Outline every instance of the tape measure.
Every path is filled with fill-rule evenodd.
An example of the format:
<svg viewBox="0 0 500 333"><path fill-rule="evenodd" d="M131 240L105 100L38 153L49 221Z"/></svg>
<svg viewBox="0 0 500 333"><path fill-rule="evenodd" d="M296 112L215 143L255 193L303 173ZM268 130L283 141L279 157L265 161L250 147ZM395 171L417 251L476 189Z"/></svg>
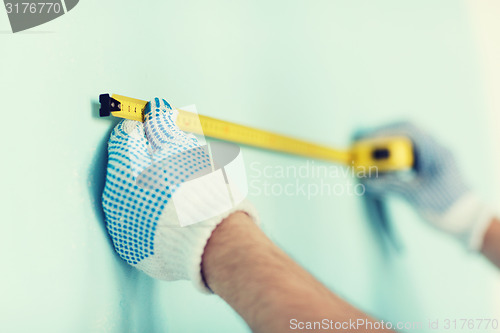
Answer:
<svg viewBox="0 0 500 333"><path fill-rule="evenodd" d="M178 109L179 113L176 122L181 130L214 138L269 150L340 163L360 169L366 170L375 167L382 172L408 170L412 168L414 162L413 147L411 141L406 137L399 136L376 139L368 139L355 142L350 149L338 149L259 129L237 124L214 118ZM101 117L112 115L118 117L144 122L144 111L149 101L141 100L119 95L102 94L99 99L101 104L100 113Z"/></svg>

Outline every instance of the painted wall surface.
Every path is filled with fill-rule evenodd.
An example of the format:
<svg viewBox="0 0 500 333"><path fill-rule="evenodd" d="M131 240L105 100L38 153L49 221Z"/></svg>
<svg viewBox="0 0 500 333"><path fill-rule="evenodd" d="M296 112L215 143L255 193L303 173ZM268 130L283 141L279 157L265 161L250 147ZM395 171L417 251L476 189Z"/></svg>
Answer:
<svg viewBox="0 0 500 333"><path fill-rule="evenodd" d="M491 155L493 165L497 170L500 166L500 96L498 92L500 89L500 62L498 62L500 55L500 23L496 16L500 11L500 2L492 0L477 1L467 0L466 4L475 37L476 45L480 59L482 79L484 88L485 102L489 120L488 124L489 128L486 134L493 143ZM500 313L500 279L497 279L495 297L497 313ZM494 172L489 179L496 184L500 184L500 175ZM500 204L500 192L496 191L493 201L496 205Z"/></svg>
<svg viewBox="0 0 500 333"><path fill-rule="evenodd" d="M486 199L498 197L497 184L492 183L492 146L485 129L490 128L477 45L465 6L461 1L359 1L107 1L85 0L63 17L23 33L11 34L6 13L0 9L0 74L2 163L0 252L3 260L0 288L0 332L248 332L240 317L218 297L200 295L186 282L157 282L123 263L114 252L105 230L99 201L105 174L107 138L116 120L98 118L97 95L108 92L146 99L159 95L177 106L196 104L200 113L334 145L347 145L355 129L409 118L430 130L454 150L469 181ZM493 317L495 311L493 287L499 276L482 258L466 253L459 245L424 224L406 204L396 199L390 203L397 236L405 249L400 253L385 247L363 212L360 198L348 191L356 184L350 175L342 174L327 177L311 173L332 165L243 147L250 185L250 198L259 209L266 233L292 256L330 288L370 314L384 320L426 322L430 319ZM310 171L306 174L271 174L284 168ZM307 187L287 195L278 192L286 185ZM338 192L317 194L312 189L322 184Z"/></svg>

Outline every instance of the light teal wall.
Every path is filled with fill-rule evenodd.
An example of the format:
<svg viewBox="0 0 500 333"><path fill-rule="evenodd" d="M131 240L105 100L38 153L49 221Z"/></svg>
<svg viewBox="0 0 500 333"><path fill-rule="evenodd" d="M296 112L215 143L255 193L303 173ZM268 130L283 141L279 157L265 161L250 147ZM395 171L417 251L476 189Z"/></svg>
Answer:
<svg viewBox="0 0 500 333"><path fill-rule="evenodd" d="M159 94L177 106L195 103L201 113L330 144L346 145L354 129L402 119L411 119L432 130L456 152L465 173L479 192L491 198L496 192L489 180L488 147L482 132L486 119L474 41L461 1L378 1L109 1L83 0L69 14L25 33L11 35L6 14L0 9L0 95L2 99L2 199L0 245L3 261L0 289L0 332L247 332L245 324L220 298L199 295L187 282L166 283L153 280L124 264L115 254L103 227L103 217L98 203L104 177L106 139L116 120L97 118L96 100L100 92L118 93L145 99ZM404 252L386 251L362 212L360 199L354 196L322 196L308 200L303 196L258 196L251 192L250 198L259 209L267 234L330 288L373 315L386 320L418 320L491 316L494 311L490 294L494 273L481 259L465 253L458 245L425 226L402 201L391 202L391 211ZM256 176L254 160L266 165L305 165L303 159L243 148L251 181L263 181ZM325 182L343 184L351 179L340 177ZM295 182L292 178L268 180L280 184ZM304 179L312 184L319 179Z"/></svg>

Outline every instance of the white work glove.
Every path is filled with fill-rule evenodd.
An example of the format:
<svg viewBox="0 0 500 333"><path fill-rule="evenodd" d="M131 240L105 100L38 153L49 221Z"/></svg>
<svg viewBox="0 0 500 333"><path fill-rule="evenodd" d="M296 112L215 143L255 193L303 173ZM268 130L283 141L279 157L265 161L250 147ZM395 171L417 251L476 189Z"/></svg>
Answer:
<svg viewBox="0 0 500 333"><path fill-rule="evenodd" d="M204 283L201 271L201 261L205 246L212 232L221 221L232 213L238 211L246 212L256 223L258 219L254 207L246 200L228 204L228 198L234 198L220 173L213 172L212 163L206 146L201 146L195 136L183 132L176 126L175 121L178 111L171 108L165 100L156 98L149 103L145 113L145 122L126 120L119 123L112 132L108 145L109 156L106 183L102 198L107 228L117 252L125 261L155 278L166 280L175 280L184 279L191 280L200 291L211 292ZM190 187L183 187L189 184L195 184Z"/></svg>
<svg viewBox="0 0 500 333"><path fill-rule="evenodd" d="M378 197L383 197L389 194L396 194L401 196L409 202L425 220L437 228L458 238L471 250L480 250L488 226L494 215L493 211L466 185L450 150L441 145L432 137L424 131L410 123L398 123L382 127L362 135L362 139L369 138L395 136L405 136L411 139L414 147L415 164L414 168L415 174L412 178L397 172L379 173L378 177L364 178L359 179L365 186L367 194Z"/></svg>

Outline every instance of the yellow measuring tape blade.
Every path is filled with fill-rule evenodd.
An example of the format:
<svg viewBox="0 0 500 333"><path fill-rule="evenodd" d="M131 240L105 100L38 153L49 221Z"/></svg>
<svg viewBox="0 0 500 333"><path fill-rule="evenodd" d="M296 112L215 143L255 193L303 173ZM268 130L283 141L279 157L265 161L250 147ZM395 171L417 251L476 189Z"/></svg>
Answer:
<svg viewBox="0 0 500 333"><path fill-rule="evenodd" d="M225 121L206 116L200 115L185 111L179 109L179 113L176 123L182 130L199 134L203 134L206 136L223 140L286 153L344 163L349 163L351 158L350 152L331 148L263 130L258 129ZM197 127L198 117L203 133L197 133Z"/></svg>
<svg viewBox="0 0 500 333"><path fill-rule="evenodd" d="M179 113L176 122L181 130L222 140L270 150L351 165L352 162L355 166L366 168L372 166L377 166L380 171L388 171L403 170L411 168L413 164L413 153L411 141L404 137L394 137L383 141L379 140L366 140L357 142L348 150L337 149L287 136L226 121L178 109ZM120 111L110 112L113 116L140 121L144 121L144 110L148 102L124 96L113 94L112 97L121 103ZM377 150L387 151L387 157L380 160L375 158Z"/></svg>
<svg viewBox="0 0 500 333"><path fill-rule="evenodd" d="M119 95L113 94L112 97L120 102L121 106L120 105L121 110L112 112L110 113L114 116L144 122L144 110L148 102L141 100Z"/></svg>

